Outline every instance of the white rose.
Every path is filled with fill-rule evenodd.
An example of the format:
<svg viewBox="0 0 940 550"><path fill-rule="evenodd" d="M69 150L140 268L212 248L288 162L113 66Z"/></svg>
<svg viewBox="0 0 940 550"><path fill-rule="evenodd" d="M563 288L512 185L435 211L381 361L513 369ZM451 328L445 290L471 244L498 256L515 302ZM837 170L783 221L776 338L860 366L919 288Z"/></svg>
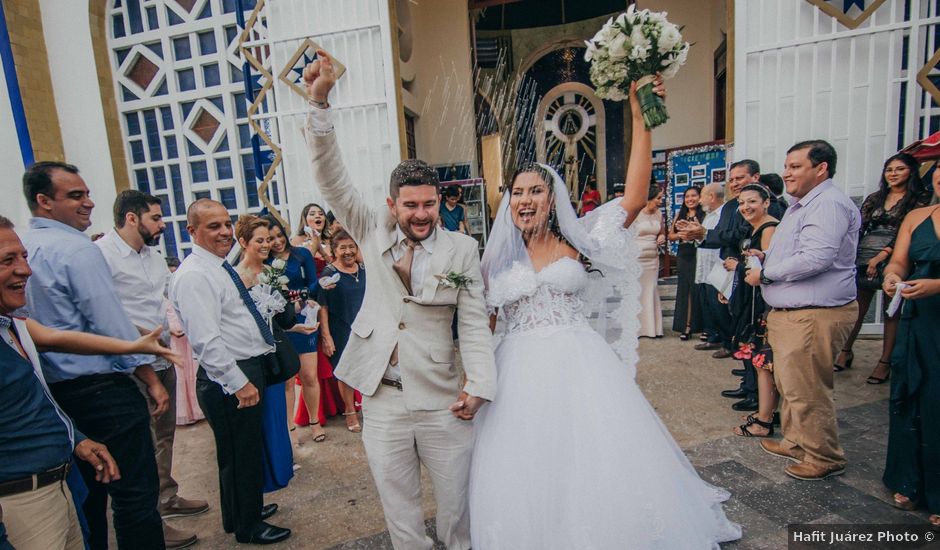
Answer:
<svg viewBox="0 0 940 550"><path fill-rule="evenodd" d="M630 41L632 46L629 55L630 59L635 60L645 59L651 46L650 40L645 36L641 27L637 26L633 28L630 37Z"/></svg>
<svg viewBox="0 0 940 550"><path fill-rule="evenodd" d="M277 282L281 285L285 285L289 283L289 278L286 276L281 275L283 276L278 277L278 281Z"/></svg>
<svg viewBox="0 0 940 550"><path fill-rule="evenodd" d="M586 49L584 58L586 62L591 62L597 52L597 48L593 41L585 41Z"/></svg>
<svg viewBox="0 0 940 550"><path fill-rule="evenodd" d="M622 33L618 33L618 35L612 40L608 46L609 51L609 55L612 60L619 60L627 57L628 39L628 37Z"/></svg>
<svg viewBox="0 0 940 550"><path fill-rule="evenodd" d="M670 61L666 60L663 61L664 68L662 71L662 75L664 79L670 79L676 75L680 67L686 63L689 49L689 45L687 43L679 52L676 58Z"/></svg>
<svg viewBox="0 0 940 550"><path fill-rule="evenodd" d="M286 266L286 261L282 259L278 258L272 261L271 266L273 269L280 270L284 269Z"/></svg>
<svg viewBox="0 0 940 550"><path fill-rule="evenodd" d="M681 42L682 37L678 27L672 24L667 24L663 28L659 38L658 47L660 53L664 53L669 51L676 47Z"/></svg>

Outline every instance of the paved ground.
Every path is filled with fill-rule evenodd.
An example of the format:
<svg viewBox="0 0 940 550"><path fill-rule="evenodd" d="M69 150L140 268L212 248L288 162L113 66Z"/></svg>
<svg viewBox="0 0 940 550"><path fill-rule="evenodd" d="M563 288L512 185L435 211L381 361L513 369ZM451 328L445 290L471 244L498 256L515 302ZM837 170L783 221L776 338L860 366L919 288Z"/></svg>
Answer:
<svg viewBox="0 0 940 550"><path fill-rule="evenodd" d="M787 462L762 453L755 439L747 440L730 434L740 415L729 408L732 401L719 396L719 392L737 384L729 371L737 362L711 359L709 352L693 351L694 341L681 342L669 331L664 339L641 339L638 383L706 481L728 488L734 494L725 508L730 518L744 524L744 539L726 548L786 548L786 523L802 522L857 523L925 522L925 515L899 512L888 505L891 496L880 484L887 434L887 386L869 386L863 382L879 356L881 340L862 340L856 348L856 367L837 376L836 395L842 439L850 462L846 475L832 481L809 483L790 479L782 473ZM279 548L391 549L378 500L358 435L347 432L341 418L328 423L328 440L317 445L302 427L295 432L295 460L301 467L288 488L268 496L265 502L277 502L282 507L273 522L294 529L294 536ZM218 489L212 436L204 422L178 430L174 470L184 496L208 498L213 508L200 517L171 520L178 528L195 530L201 538L197 548L233 548L234 537L222 534L218 510ZM425 504L428 519L433 516L433 502L427 490ZM616 421L612 419L584 418L584 422ZM671 303L666 299L663 309L671 313ZM663 292L667 297L673 290L664 286Z"/></svg>

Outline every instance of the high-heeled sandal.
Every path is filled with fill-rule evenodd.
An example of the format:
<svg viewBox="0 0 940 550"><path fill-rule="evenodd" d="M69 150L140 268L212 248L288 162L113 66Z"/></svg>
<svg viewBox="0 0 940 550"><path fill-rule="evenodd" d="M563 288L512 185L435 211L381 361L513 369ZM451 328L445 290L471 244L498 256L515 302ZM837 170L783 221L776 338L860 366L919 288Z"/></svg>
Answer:
<svg viewBox="0 0 940 550"><path fill-rule="evenodd" d="M871 375L866 379L866 383L872 385L880 385L886 383L890 378L890 363L886 361L879 360L877 364L881 365L883 364L888 366L887 375L882 378Z"/></svg>
<svg viewBox="0 0 940 550"><path fill-rule="evenodd" d="M689 340L691 336L691 332L687 330L687 331L680 334L679 337L680 340L685 341Z"/></svg>
<svg viewBox="0 0 940 550"><path fill-rule="evenodd" d="M361 433L362 429L361 425L358 420L357 411L351 412L345 412L341 414L345 417L356 416L356 423L353 425L351 427L347 421L347 430L353 433Z"/></svg>
<svg viewBox="0 0 940 550"><path fill-rule="evenodd" d="M746 423L741 425L738 427L741 433L733 432L737 435L745 437L751 437L760 438L773 436L774 432L774 427L773 422L764 422L758 419L753 415L749 415ZM752 433L747 429L753 425L757 425L768 430L768 433L764 434L756 434Z"/></svg>
<svg viewBox="0 0 940 550"><path fill-rule="evenodd" d="M322 434L316 435L312 440L316 443L321 443L326 440L328 434L324 433L320 433ZM314 426L320 425L320 421L316 421L309 424L311 427Z"/></svg>
<svg viewBox="0 0 940 550"><path fill-rule="evenodd" d="M849 355L846 359L844 365L840 365L836 363L833 364L833 368L834 372L841 372L851 368L854 361L854 352L851 350L842 349L841 352Z"/></svg>

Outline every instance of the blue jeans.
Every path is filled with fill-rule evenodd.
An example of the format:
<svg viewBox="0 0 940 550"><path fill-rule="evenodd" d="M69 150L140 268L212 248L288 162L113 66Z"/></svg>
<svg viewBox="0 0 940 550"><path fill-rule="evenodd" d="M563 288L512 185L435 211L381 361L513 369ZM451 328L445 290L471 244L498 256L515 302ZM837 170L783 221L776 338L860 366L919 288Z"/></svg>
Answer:
<svg viewBox="0 0 940 550"><path fill-rule="evenodd" d="M77 429L91 439L104 444L116 461L122 478L107 484L96 482L94 468L84 461L76 461L89 492L83 507L90 531L88 543L92 550L104 550L108 549L107 500L110 495L117 543L120 549L164 549L162 521L158 511L159 483L150 428L150 416L146 401L129 375L121 374L101 374L81 377L49 385L50 390L60 406L73 420Z"/></svg>

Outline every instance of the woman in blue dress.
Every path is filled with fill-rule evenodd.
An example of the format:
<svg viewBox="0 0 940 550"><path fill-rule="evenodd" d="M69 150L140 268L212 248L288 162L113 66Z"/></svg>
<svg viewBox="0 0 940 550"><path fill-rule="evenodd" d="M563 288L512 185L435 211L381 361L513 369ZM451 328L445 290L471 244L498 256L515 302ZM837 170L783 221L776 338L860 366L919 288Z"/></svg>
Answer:
<svg viewBox="0 0 940 550"><path fill-rule="evenodd" d="M292 447L285 414L286 409L284 383L269 384L264 391L262 401L262 439L264 471L263 492L270 492L286 487L293 474L293 464ZM263 218L253 215L246 215L239 218L235 227L235 235L242 249L236 269L246 288L250 288L259 283L258 278L270 253L270 238L269 223ZM302 330L307 330L301 325L294 324L293 314L288 303L286 312L275 316L272 328L275 332Z"/></svg>
<svg viewBox="0 0 940 550"><path fill-rule="evenodd" d="M349 339L352 324L362 304L366 285L366 270L358 262L359 251L356 243L345 230L340 230L332 237L332 251L335 261L323 270L323 277L334 276L337 272L340 276L336 284L328 288L320 288L317 300L321 306L320 314L321 336L323 351L331 360L333 366L337 366ZM339 391L344 405L344 413L348 430L355 433L362 432L356 411L354 399L354 389L338 380Z"/></svg>
<svg viewBox="0 0 940 550"><path fill-rule="evenodd" d="M304 247L292 246L288 239L288 235L279 221L271 215L264 218L270 224L271 252L268 263L278 258L286 261L285 274L288 278L287 286L289 290L299 292L301 296L300 307L303 307L304 300L313 301L318 287L316 266L312 254ZM317 360L317 333L305 334L293 332L287 335L299 355L301 364L299 375L302 386L303 400L308 412L314 441L318 443L326 440L326 434L319 420L318 416L321 394ZM293 417L294 395L294 383L287 383L285 387L285 397L289 420ZM308 324L305 318L300 314L297 321L302 324ZM316 319L310 319L309 325L316 323Z"/></svg>

